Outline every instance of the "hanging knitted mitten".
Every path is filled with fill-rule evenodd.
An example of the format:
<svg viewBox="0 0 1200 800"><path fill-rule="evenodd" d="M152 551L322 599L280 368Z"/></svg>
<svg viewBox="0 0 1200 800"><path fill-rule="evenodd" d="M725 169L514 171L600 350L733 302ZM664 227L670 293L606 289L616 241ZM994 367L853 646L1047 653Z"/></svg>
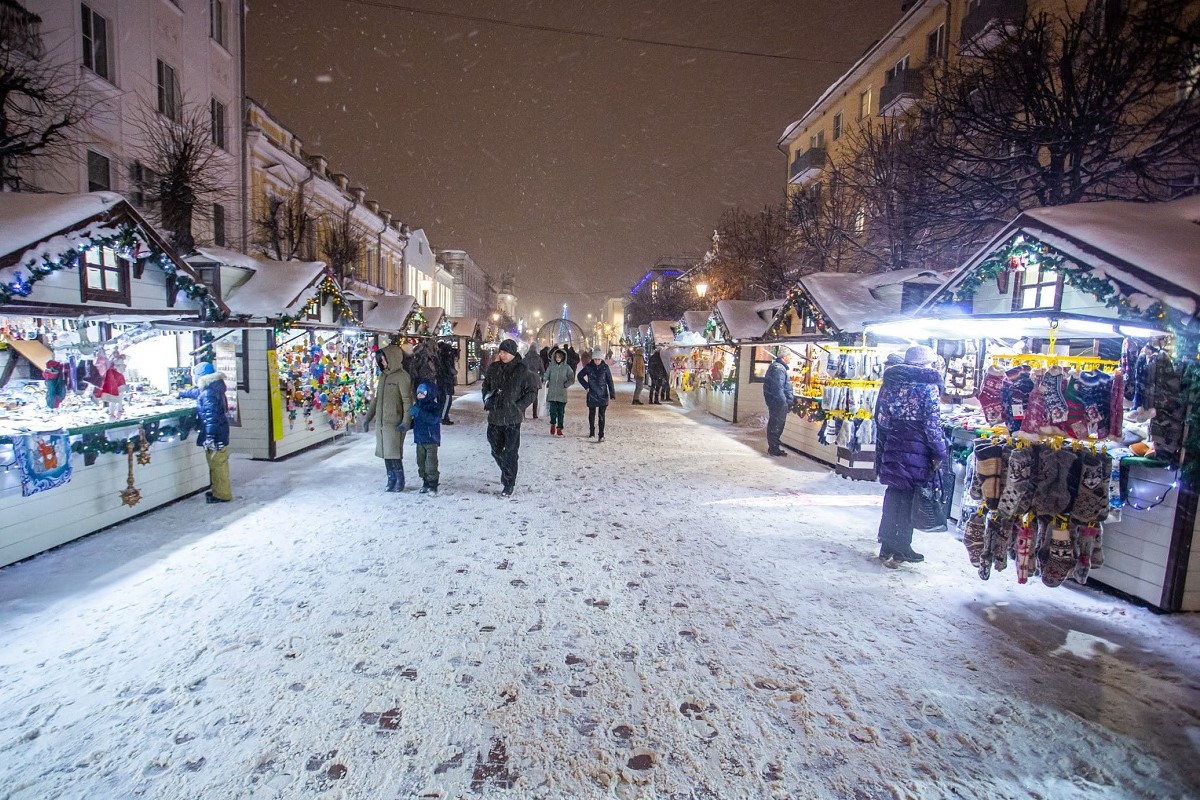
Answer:
<svg viewBox="0 0 1200 800"><path fill-rule="evenodd" d="M1096 533L1093 547L1090 558L1090 565L1093 570L1102 567L1104 563L1104 553L1102 548L1103 532L1103 525L1098 525L1094 527Z"/></svg>
<svg viewBox="0 0 1200 800"><path fill-rule="evenodd" d="M1077 583L1086 584L1092 565L1092 556L1094 552L1097 539L1097 528L1089 526L1078 527L1074 541L1075 551L1075 563L1073 577Z"/></svg>
<svg viewBox="0 0 1200 800"><path fill-rule="evenodd" d="M963 530L963 541L968 553L971 565L978 568L982 565L986 533L986 521L984 516L978 513L972 513L965 523Z"/></svg>
<svg viewBox="0 0 1200 800"><path fill-rule="evenodd" d="M1015 521L992 513L989 517L990 553L995 570L1002 571L1007 568L1009 551L1014 531Z"/></svg>
<svg viewBox="0 0 1200 800"><path fill-rule="evenodd" d="M1092 525L1107 518L1110 509L1109 496L1109 485L1112 463L1111 456L1106 453L1098 454L1086 452L1079 459L1078 482L1075 493L1075 500L1072 506L1071 515L1073 520L1084 525Z"/></svg>
<svg viewBox="0 0 1200 800"><path fill-rule="evenodd" d="M1035 540L1035 532L1033 527L1023 521L1016 529L1015 538L1017 575L1018 583L1024 584L1035 574L1036 564L1034 558Z"/></svg>
<svg viewBox="0 0 1200 800"><path fill-rule="evenodd" d="M996 425L1005 419L1005 408L1003 400L1003 389L1006 381L1005 371L998 367L993 366L988 369L980 386L977 397L980 402L985 418L989 425Z"/></svg>
<svg viewBox="0 0 1200 800"><path fill-rule="evenodd" d="M1059 587L1073 571L1075 564L1075 558L1070 533L1067 529L1055 527L1051 534L1049 545L1049 557L1042 570L1042 583L1049 587Z"/></svg>
<svg viewBox="0 0 1200 800"><path fill-rule="evenodd" d="M1070 470L1075 460L1075 454L1068 450L1056 450L1044 446L1040 450L1037 460L1037 480L1033 497L1033 511L1040 516L1057 516L1067 511L1071 502L1069 483Z"/></svg>
<svg viewBox="0 0 1200 800"><path fill-rule="evenodd" d="M977 477L980 487L980 497L990 510L997 509L1002 487L1003 473L1003 460L1005 449L1003 445L992 440L978 440L974 450L977 463Z"/></svg>
<svg viewBox="0 0 1200 800"><path fill-rule="evenodd" d="M1034 447L1022 447L1013 450L1009 456L1004 487L1001 493L998 506L1001 513L1009 518L1016 518L1028 512L1032 501L1035 485L1034 479L1036 462Z"/></svg>

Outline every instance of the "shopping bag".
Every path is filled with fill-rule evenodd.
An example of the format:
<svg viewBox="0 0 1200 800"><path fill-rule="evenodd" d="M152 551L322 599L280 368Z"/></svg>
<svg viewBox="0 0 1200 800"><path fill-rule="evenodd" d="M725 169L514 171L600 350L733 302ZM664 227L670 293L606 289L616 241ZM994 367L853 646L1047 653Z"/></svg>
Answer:
<svg viewBox="0 0 1200 800"><path fill-rule="evenodd" d="M945 500L942 476L940 470L934 476L930 485L916 489L914 496L912 510L912 524L914 529L929 532L948 531Z"/></svg>

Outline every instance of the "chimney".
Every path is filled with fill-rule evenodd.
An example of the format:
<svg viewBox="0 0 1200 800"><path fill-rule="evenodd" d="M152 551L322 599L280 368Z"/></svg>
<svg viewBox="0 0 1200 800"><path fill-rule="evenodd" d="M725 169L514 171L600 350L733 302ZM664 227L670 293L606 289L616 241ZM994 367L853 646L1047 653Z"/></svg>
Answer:
<svg viewBox="0 0 1200 800"><path fill-rule="evenodd" d="M353 187L350 191L356 202L360 205L364 203L366 195L366 189L363 187Z"/></svg>
<svg viewBox="0 0 1200 800"><path fill-rule="evenodd" d="M327 178L328 161L323 155L311 155L311 165L317 175L322 178Z"/></svg>
<svg viewBox="0 0 1200 800"><path fill-rule="evenodd" d="M347 191L348 183L348 177L343 173L331 173L329 177L332 179L341 191Z"/></svg>
<svg viewBox="0 0 1200 800"><path fill-rule="evenodd" d="M379 212L385 226L390 226L391 224L393 215L391 211L385 210Z"/></svg>
<svg viewBox="0 0 1200 800"><path fill-rule="evenodd" d="M378 215L379 211L379 202L375 200L368 200L366 203L367 208L373 213Z"/></svg>
<svg viewBox="0 0 1200 800"><path fill-rule="evenodd" d="M290 143L292 155L303 159L302 142L298 137L293 136Z"/></svg>

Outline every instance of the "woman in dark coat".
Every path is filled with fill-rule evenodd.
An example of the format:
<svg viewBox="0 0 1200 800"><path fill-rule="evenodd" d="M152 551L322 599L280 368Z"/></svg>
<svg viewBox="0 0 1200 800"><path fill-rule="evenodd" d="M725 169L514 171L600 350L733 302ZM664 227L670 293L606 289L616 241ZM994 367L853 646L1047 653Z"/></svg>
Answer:
<svg viewBox="0 0 1200 800"><path fill-rule="evenodd" d="M443 410L441 418L442 423L448 425L455 424L449 419L450 408L453 400L458 374L458 365L459 351L448 342L442 341L438 348L440 363L439 367L438 388L443 404Z"/></svg>
<svg viewBox="0 0 1200 800"><path fill-rule="evenodd" d="M877 427L876 468L879 481L886 486L879 535L881 544L880 559L919 563L925 557L912 550L912 506L916 491L930 484L948 453L939 408L941 376L932 366L937 357L929 347L915 346L908 349L903 363L885 369L873 416Z"/></svg>
<svg viewBox="0 0 1200 800"><path fill-rule="evenodd" d="M196 400L200 429L196 444L205 447L205 454L210 476L210 490L205 494L208 503L229 502L232 498L228 448L230 433L227 411L227 391L223 373L216 371L211 362L202 362L193 368L194 388L180 392L180 397Z"/></svg>
<svg viewBox="0 0 1200 800"><path fill-rule="evenodd" d="M615 398L615 389L610 369L603 357L603 351L597 347L592 353L592 359L578 371L578 381L588 391L586 400L589 411L589 438L596 437L598 443L604 442L606 409L610 399ZM599 425L597 430L597 416L599 420Z"/></svg>

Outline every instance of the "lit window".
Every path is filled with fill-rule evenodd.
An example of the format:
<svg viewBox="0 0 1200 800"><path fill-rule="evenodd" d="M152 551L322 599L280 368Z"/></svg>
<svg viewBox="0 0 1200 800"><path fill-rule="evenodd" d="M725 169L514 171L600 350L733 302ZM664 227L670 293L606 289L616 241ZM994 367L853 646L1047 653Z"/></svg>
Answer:
<svg viewBox="0 0 1200 800"><path fill-rule="evenodd" d="M1028 266L1020 275L1020 279L1016 284L1014 299L1014 310L1056 309L1058 307L1061 284L1059 273L1037 266Z"/></svg>
<svg viewBox="0 0 1200 800"><path fill-rule="evenodd" d="M859 108L859 120L866 119L870 116L871 102L871 90L868 89L860 93Z"/></svg>
<svg viewBox="0 0 1200 800"><path fill-rule="evenodd" d="M111 81L111 57L107 35L108 25L107 19L93 11L87 4L81 4L82 14L83 65L104 79Z"/></svg>
<svg viewBox="0 0 1200 800"><path fill-rule="evenodd" d="M84 262L81 266L81 288L84 301L129 302L129 265L127 261L119 257L115 251L106 247L98 247L85 250Z"/></svg>
<svg viewBox="0 0 1200 800"><path fill-rule="evenodd" d="M855 235L861 236L865 233L866 221L866 214L865 209L859 208L856 213L854 220L854 225Z"/></svg>

